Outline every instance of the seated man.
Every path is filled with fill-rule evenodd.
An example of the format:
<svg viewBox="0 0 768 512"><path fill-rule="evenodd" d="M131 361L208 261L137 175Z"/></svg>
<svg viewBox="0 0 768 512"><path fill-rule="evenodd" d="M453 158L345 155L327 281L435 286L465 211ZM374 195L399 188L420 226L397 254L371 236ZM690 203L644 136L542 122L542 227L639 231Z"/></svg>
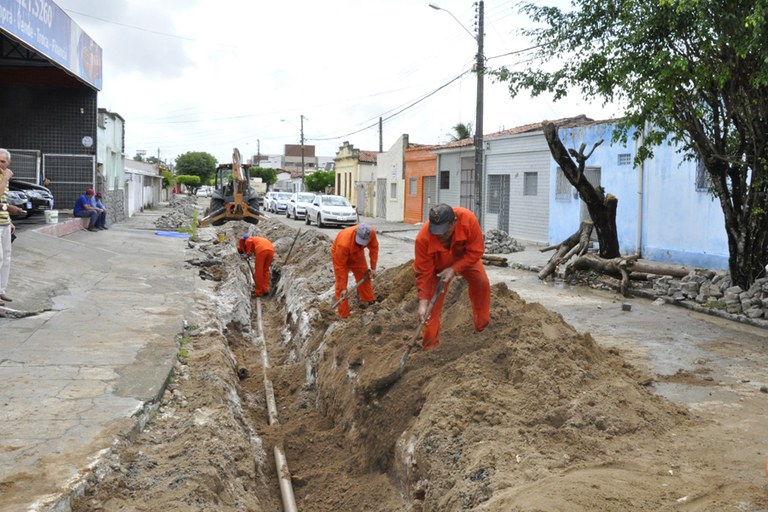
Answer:
<svg viewBox="0 0 768 512"><path fill-rule="evenodd" d="M97 230L98 229L103 230L108 230L106 223L106 208L102 201L103 197L102 192L97 192L95 195L95 201L92 202L92 206L95 206L102 211L101 212L95 226Z"/></svg>
<svg viewBox="0 0 768 512"><path fill-rule="evenodd" d="M95 194L93 188L88 188L83 195L78 198L73 209L73 215L76 217L89 218L89 224L87 230L93 232L98 231L97 227L97 223L102 212L99 208L93 205L91 201Z"/></svg>

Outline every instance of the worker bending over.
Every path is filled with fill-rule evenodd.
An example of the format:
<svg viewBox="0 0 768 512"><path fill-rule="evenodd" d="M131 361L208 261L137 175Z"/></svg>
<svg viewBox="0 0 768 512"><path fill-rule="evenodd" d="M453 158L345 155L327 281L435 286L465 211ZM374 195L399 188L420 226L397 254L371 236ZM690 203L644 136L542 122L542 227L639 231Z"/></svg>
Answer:
<svg viewBox="0 0 768 512"><path fill-rule="evenodd" d="M430 208L429 220L420 230L415 241L415 253L414 266L419 304L418 313L420 321L424 321L430 300L436 292L437 284L441 279L447 283L458 273L466 279L473 313L474 327L477 332L481 332L487 327L490 317L490 283L481 259L484 252L484 239L479 223L472 211L462 207L454 207L441 203ZM444 291L437 300L422 333L422 347L425 351L439 347L440 315L445 296Z"/></svg>
<svg viewBox="0 0 768 512"><path fill-rule="evenodd" d="M238 242L238 253L247 257L250 253L254 255L254 267L253 271L254 289L254 296L259 297L269 295L270 277L270 269L274 256L275 250L273 244L266 238L244 234Z"/></svg>
<svg viewBox="0 0 768 512"><path fill-rule="evenodd" d="M335 291L336 301L347 295L348 274L351 270L358 283L368 272L370 278L357 286L357 290L363 307L366 307L375 301L372 282L377 264L379 246L375 230L367 224L364 223L346 228L339 232L332 245L331 251L335 280ZM350 316L349 300L342 300L337 307L340 318L346 318ZM370 260L370 271L367 263L364 251L367 246Z"/></svg>

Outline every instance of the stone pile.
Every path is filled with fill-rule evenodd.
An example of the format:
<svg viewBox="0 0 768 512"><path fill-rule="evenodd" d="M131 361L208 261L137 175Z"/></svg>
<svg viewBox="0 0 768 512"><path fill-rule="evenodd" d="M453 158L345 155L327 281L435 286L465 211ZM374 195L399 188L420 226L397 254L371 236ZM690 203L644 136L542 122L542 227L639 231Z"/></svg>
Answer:
<svg viewBox="0 0 768 512"><path fill-rule="evenodd" d="M177 229L190 226L194 216L194 212L198 210L197 202L195 197L182 195L176 195L169 203L169 211L155 221L155 225L159 228L166 229Z"/></svg>
<svg viewBox="0 0 768 512"><path fill-rule="evenodd" d="M757 279L753 285L746 291L738 286L732 286L730 275L709 270L696 270L681 279L677 279L667 276L662 276L651 278L653 283L653 294L674 302L685 301L693 301L705 307L723 311L730 314L741 315L754 319L768 318L768 277Z"/></svg>
<svg viewBox="0 0 768 512"><path fill-rule="evenodd" d="M510 237L506 232L499 230L489 230L485 235L485 254L506 254L523 251L525 247L515 239Z"/></svg>

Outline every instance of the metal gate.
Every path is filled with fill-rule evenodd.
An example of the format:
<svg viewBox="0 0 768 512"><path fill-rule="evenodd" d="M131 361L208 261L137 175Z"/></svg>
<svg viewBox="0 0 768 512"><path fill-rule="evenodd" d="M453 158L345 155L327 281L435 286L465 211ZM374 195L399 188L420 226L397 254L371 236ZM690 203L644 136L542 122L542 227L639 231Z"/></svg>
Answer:
<svg viewBox="0 0 768 512"><path fill-rule="evenodd" d="M425 176L423 179L423 183L422 187L423 193L422 218L422 222L428 221L430 207L435 204L437 192L436 185L436 176Z"/></svg>
<svg viewBox="0 0 768 512"><path fill-rule="evenodd" d="M387 179L377 179L377 209L376 216L379 218L386 218L386 213L387 193L386 195Z"/></svg>
<svg viewBox="0 0 768 512"><path fill-rule="evenodd" d="M95 177L95 155L47 154L43 154L42 165L43 177L54 196L57 207L67 209L72 208L78 197L83 194L86 189L94 187Z"/></svg>
<svg viewBox="0 0 768 512"><path fill-rule="evenodd" d="M461 173L460 194L460 206L468 209L474 212L476 207L474 199L474 169L462 169Z"/></svg>
<svg viewBox="0 0 768 512"><path fill-rule="evenodd" d="M40 175L40 150L9 149L11 156L12 163L10 167L14 174L14 178L38 184L41 184Z"/></svg>
<svg viewBox="0 0 768 512"><path fill-rule="evenodd" d="M497 214L497 229L509 234L510 184L510 175L488 175L488 197L487 208L488 214Z"/></svg>
<svg viewBox="0 0 768 512"><path fill-rule="evenodd" d="M367 201L365 184L358 182L357 187L357 192L356 196L357 202L357 211L358 215L367 216L366 211L366 205Z"/></svg>

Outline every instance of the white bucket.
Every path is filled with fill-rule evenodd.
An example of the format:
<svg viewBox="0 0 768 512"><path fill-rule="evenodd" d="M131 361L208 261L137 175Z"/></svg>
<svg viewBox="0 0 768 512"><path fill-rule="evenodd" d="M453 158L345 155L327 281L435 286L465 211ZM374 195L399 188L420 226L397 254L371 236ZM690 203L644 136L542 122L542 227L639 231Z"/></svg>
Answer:
<svg viewBox="0 0 768 512"><path fill-rule="evenodd" d="M58 223L58 210L45 210L44 212L46 224L54 224Z"/></svg>

